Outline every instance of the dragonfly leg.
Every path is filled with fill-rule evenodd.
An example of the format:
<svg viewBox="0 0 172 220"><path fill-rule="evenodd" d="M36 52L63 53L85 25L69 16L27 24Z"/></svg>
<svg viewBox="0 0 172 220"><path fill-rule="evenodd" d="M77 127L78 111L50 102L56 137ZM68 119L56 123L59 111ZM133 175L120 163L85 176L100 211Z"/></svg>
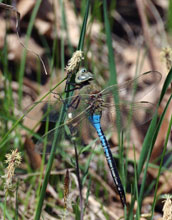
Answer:
<svg viewBox="0 0 172 220"><path fill-rule="evenodd" d="M75 97L68 106L68 108L71 107L75 109L77 109L77 108L79 104L81 99L79 95Z"/></svg>
<svg viewBox="0 0 172 220"><path fill-rule="evenodd" d="M80 90L83 86L84 85L73 83L71 83L69 84L74 86L74 88L68 89L67 88L67 84L66 82L65 90L66 94L68 92L74 91L78 89Z"/></svg>
<svg viewBox="0 0 172 220"><path fill-rule="evenodd" d="M58 100L59 99L61 99L59 100L63 102L64 105L65 103L60 93L58 93L51 91L52 95L53 94L55 95L53 97ZM58 97L57 98L57 96L58 96Z"/></svg>
<svg viewBox="0 0 172 220"><path fill-rule="evenodd" d="M53 96L55 99L59 99L60 98L61 101L62 99L62 97L60 93L55 92L51 91L52 95L53 94L55 95ZM57 97L58 95L59 97Z"/></svg>
<svg viewBox="0 0 172 220"><path fill-rule="evenodd" d="M55 95L59 95L60 97L60 93L52 91L50 92Z"/></svg>
<svg viewBox="0 0 172 220"><path fill-rule="evenodd" d="M69 107L76 109L77 109L77 108L79 104L81 99L79 95L77 96L72 100L70 104L68 104L67 108L71 108ZM65 103L65 99L64 101L60 93L57 93L52 91L51 93L54 94L54 98L59 99L61 99L59 100L63 102L64 105ZM57 95L60 97L55 96Z"/></svg>

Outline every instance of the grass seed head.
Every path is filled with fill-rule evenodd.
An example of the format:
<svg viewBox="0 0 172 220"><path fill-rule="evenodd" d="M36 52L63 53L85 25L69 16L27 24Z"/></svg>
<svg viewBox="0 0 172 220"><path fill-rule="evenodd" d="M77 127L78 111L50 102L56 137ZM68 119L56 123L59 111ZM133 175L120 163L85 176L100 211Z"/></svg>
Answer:
<svg viewBox="0 0 172 220"><path fill-rule="evenodd" d="M73 72L74 70L78 69L79 65L84 58L83 51L79 50L78 50L74 52L71 59L69 60L67 65L65 69L66 69L67 73Z"/></svg>
<svg viewBox="0 0 172 220"><path fill-rule="evenodd" d="M5 161L8 165L6 169L5 170L5 175L3 177L5 180L5 189L8 190L12 189L12 180L14 175L15 169L15 168L20 166L22 157L21 159L20 151L19 153L17 149L16 150L12 150L10 154L6 154L6 161Z"/></svg>

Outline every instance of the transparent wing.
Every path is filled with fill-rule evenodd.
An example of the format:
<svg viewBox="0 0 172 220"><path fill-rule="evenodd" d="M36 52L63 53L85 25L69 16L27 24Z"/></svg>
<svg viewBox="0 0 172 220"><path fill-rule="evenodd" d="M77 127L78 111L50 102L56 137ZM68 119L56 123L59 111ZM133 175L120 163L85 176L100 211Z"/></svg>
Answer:
<svg viewBox="0 0 172 220"><path fill-rule="evenodd" d="M62 99L58 97L54 97L45 101L35 102L32 104L26 107L23 111L26 117L27 117L34 120L40 121L44 121L57 122L59 117L60 112L63 106L65 105L65 111L72 113L73 112L72 118L76 117L81 114L81 112L85 109L89 107L85 105L87 104L82 101L81 102L81 97L77 95L78 96L73 96L69 98L65 99ZM89 98L89 95L86 95L87 99ZM65 103L69 103L70 104L65 104ZM69 119L70 121L70 116Z"/></svg>
<svg viewBox="0 0 172 220"><path fill-rule="evenodd" d="M86 119L85 115L83 113L79 115L77 119L75 116L75 119L71 120L72 119L68 119L64 124L54 128L45 134L41 137L41 140L37 141L37 142L35 146L35 151L40 154L44 154L42 153L48 154L50 153L53 141L55 136L56 130L56 129L60 129L62 132L61 128L62 129L65 131L66 129L70 130L70 136L75 135L77 131L78 131L81 126L81 122L85 120L83 119ZM61 133L64 134L64 133L65 132Z"/></svg>
<svg viewBox="0 0 172 220"><path fill-rule="evenodd" d="M152 104L148 102L140 102L134 103L135 100L139 100L142 96L143 97L153 89L160 82L161 78L161 74L156 71L152 71L144 73L135 79L126 82L120 85L113 85L95 94L97 96L101 95L104 101L102 108L102 125L111 125L115 126L118 124L121 130L133 124L134 121L138 125L143 124L150 120L153 114L156 110L156 107ZM67 111L67 118L64 124L59 129L63 129L66 124L70 125L71 123L76 128L78 128L81 120L85 117L85 112L89 112L90 107L88 104L88 99L90 103L92 98L92 94L81 94L71 97L67 99L56 98L52 97L47 101L37 102L32 105L33 109L29 114L28 111L31 107L25 109L25 115L30 118L43 121L48 120L54 122L58 121L60 111L63 105L65 105L65 111ZM50 146L46 149L51 149L51 145L54 136L54 131L51 131L43 136L43 140L47 140L47 144L43 141L38 142L35 149L39 152L43 152L43 146ZM122 98L119 105L115 105L112 100L113 100L113 94L117 91ZM120 111L120 119L116 117L116 111ZM137 96L137 94L138 93L141 95ZM136 98L133 98L135 95L136 94Z"/></svg>
<svg viewBox="0 0 172 220"><path fill-rule="evenodd" d="M129 129L131 129L136 126L144 125L146 122L150 121L157 110L157 106L155 104L148 102L143 102L145 101L134 103L127 102L125 101L121 101L120 105L111 104L107 103L108 108L107 106L102 112L102 117L101 122L103 129L107 129L111 123L113 127L117 127L117 125L121 132L122 131ZM120 113L118 117L121 117L119 118L116 117L116 114L117 110Z"/></svg>
<svg viewBox="0 0 172 220"><path fill-rule="evenodd" d="M44 121L48 120L54 122L56 122L58 119L60 110L62 106L62 102L61 101L57 99L57 100L50 101L52 100L47 101L35 102L24 109L24 112L25 116L31 119L39 121ZM30 110L31 109L33 110Z"/></svg>
<svg viewBox="0 0 172 220"><path fill-rule="evenodd" d="M25 115L30 118L36 120L40 120L44 121L48 120L52 122L56 122L58 119L60 110L64 104L65 103L71 103L65 107L68 112L72 112L72 117L74 118L88 107L87 103L88 102L86 101L91 99L91 94L78 94L80 95L73 96L67 99L61 99L59 96L55 98L54 96L47 99L49 99L50 100L40 102L36 102L29 106L24 110ZM114 92L118 92L119 96L120 99L124 99L124 100L132 102L135 101L137 102L147 94L155 88L160 81L161 79L161 75L159 72L155 71L149 71L137 77L122 84L118 85L112 85L96 94L98 95L102 93L102 97L106 100L105 101L111 97L116 93ZM34 107L32 111L28 113L28 109L32 108L30 107Z"/></svg>
<svg viewBox="0 0 172 220"><path fill-rule="evenodd" d="M117 105L106 103L105 102L106 106L102 109L102 113L101 124L104 131L113 127L116 129L117 123L119 126L121 131L123 131L128 129L132 129L135 125L139 126L144 124L150 120L157 109L155 105L151 103L147 102L141 102L135 103L127 102L123 102L119 104L121 105ZM59 127L53 129L47 133L43 136L41 141L38 141L36 145L36 151L40 153L41 155L44 151L47 155L50 152L52 143L53 143L54 136L56 129L64 129L65 125L73 126L72 127L75 132L77 131L76 137L77 135L77 137L81 135L88 125L89 124L89 130L90 132L92 128L94 132L94 130L88 120L87 121L87 126L84 125L86 117L85 112L84 110L83 112L73 119L72 119L70 115L70 119L67 119L67 122ZM120 111L120 120L116 118L116 110ZM89 133L93 134L93 132Z"/></svg>
<svg viewBox="0 0 172 220"><path fill-rule="evenodd" d="M141 99L155 88L156 88L160 81L161 81L162 75L157 71L148 71L133 79L118 85L113 85L108 87L101 91L101 92L103 96L107 96L109 94L114 94L114 96L116 92L118 92L120 99L124 99L129 101L133 101L133 100L137 102L141 100Z"/></svg>

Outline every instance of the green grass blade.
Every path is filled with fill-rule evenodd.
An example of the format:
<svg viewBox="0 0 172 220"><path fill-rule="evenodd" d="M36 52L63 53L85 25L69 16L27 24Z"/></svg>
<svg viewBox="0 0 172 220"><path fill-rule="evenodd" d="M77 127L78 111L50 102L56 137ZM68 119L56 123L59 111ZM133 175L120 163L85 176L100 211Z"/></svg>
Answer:
<svg viewBox="0 0 172 220"><path fill-rule="evenodd" d="M155 134L155 129L158 133L158 129L156 129L157 125L157 119L158 117L157 112L156 112L151 122L143 143L142 149L140 154L140 158L139 159L137 172L138 178L139 178L143 168L144 164L147 158L147 160L146 167L148 164L149 158L150 158L153 146L156 140L157 134ZM158 106L159 106L169 86L172 81L172 68L169 72L169 73L167 76L163 86L158 104ZM136 198L135 196L135 192L134 188L132 188L134 192L134 197L132 198L130 210L132 210L134 207L134 202ZM142 195L140 195L140 201L138 207L139 210L141 206ZM146 176L146 172L145 170L145 174Z"/></svg>
<svg viewBox="0 0 172 220"><path fill-rule="evenodd" d="M153 135L152 135L154 132L156 128L157 114L156 112L152 120L148 130L145 138L144 141L138 164L138 179L142 170L143 166L148 154L149 149L148 145L149 146L153 137ZM158 104L158 106L159 106L169 86L172 81L172 68L167 76L163 86L162 90Z"/></svg>
<svg viewBox="0 0 172 220"><path fill-rule="evenodd" d="M168 8L167 21L167 26L169 31L172 32L172 0L167 1L169 2Z"/></svg>
<svg viewBox="0 0 172 220"><path fill-rule="evenodd" d="M77 50L82 50L83 52L84 42L86 32L86 28L88 19L90 4L90 0L87 0L87 4L85 10L85 14L81 30L80 37L78 45ZM73 74L70 80L70 83L68 84L67 91L71 91L69 90L74 89L74 86L73 86L75 83L75 74ZM67 96L69 97L72 96L73 92L72 90L71 92L67 92Z"/></svg>
<svg viewBox="0 0 172 220"><path fill-rule="evenodd" d="M41 190L39 199L38 204L36 211L35 220L36 220L40 219L43 203L45 196L46 190L48 183L50 174L54 159L56 148L58 144L60 141L60 129L56 129L55 132L54 138L53 140L52 147L50 155L46 169L46 171L43 183ZM63 106L61 110L58 122L56 124L57 127L64 122L65 118L65 106Z"/></svg>
<svg viewBox="0 0 172 220"><path fill-rule="evenodd" d="M157 123L157 113L155 113L155 114L148 129L146 136L143 143L138 164L138 171L137 169L138 175L138 179L142 171L143 166L148 154L150 147L150 143L152 142L153 136L152 134L154 133Z"/></svg>
<svg viewBox="0 0 172 220"><path fill-rule="evenodd" d="M88 19L90 4L90 0L87 0L87 6L86 4L85 14L82 27L79 41L78 46L77 50L78 49L79 50L83 50L84 42L86 31L86 27Z"/></svg>
<svg viewBox="0 0 172 220"><path fill-rule="evenodd" d="M106 41L108 48L108 57L110 76L109 83L110 85L115 84L117 84L117 75L115 61L114 57L114 53L112 45L112 38L111 34L109 18L108 19L107 1L105 0L103 0L103 8L105 27L106 37ZM120 111L117 107L116 109L116 125L118 133L118 142L120 143L120 136L121 126L121 120ZM124 172L123 153L123 147L119 143L120 149L119 147L120 163L120 170L122 174L123 180L122 182L126 182L124 180ZM115 104L118 106L120 102L119 99L119 95L117 90L113 93Z"/></svg>
<svg viewBox="0 0 172 220"><path fill-rule="evenodd" d="M114 53L112 45L112 38L111 33L109 20L108 16L107 1L105 0L103 0L103 5L104 19L105 25L106 37L106 41L108 48L108 53L109 65L110 77L109 81L110 85L115 84L117 84L117 75L115 62L114 59L115 61ZM117 95L118 97L118 94Z"/></svg>
<svg viewBox="0 0 172 220"><path fill-rule="evenodd" d="M144 169L144 174L143 179L141 185L140 193L138 203L138 209L141 209L141 204L143 199L144 193L145 184L146 180L148 165L149 165L149 161L153 147L157 137L159 131L161 126L166 113L168 107L171 101L172 97L172 94L169 99L161 116L156 130L153 139L151 144L150 142L149 149L146 165ZM165 155L166 149L166 143L161 157L161 161L159 169L158 176L156 179L156 185L155 189L154 200L152 210L152 214L154 209L155 208L156 198L157 189L159 180L160 173L162 170L162 165L163 159ZM169 131L171 127L171 121L169 127L168 131L169 133ZM169 138L169 135L167 132L167 134L166 141L168 136Z"/></svg>
<svg viewBox="0 0 172 220"><path fill-rule="evenodd" d="M23 114L13 125L6 133L2 138L0 142L0 149L2 150L4 146L5 148L5 143L7 142L8 138L10 135L10 134L18 125L23 119L25 116L25 114ZM47 96L51 94L51 92L57 88L60 84L64 82L65 79L64 79L56 85L46 94L38 101L43 101ZM35 106L35 105L33 106L29 109L28 110L28 114Z"/></svg>
<svg viewBox="0 0 172 220"><path fill-rule="evenodd" d="M108 17L107 3L106 0L103 0L103 7L104 17L105 25L106 37L106 41L108 48L108 58L109 66L110 76L109 83L110 85L115 84L117 84L117 76L116 67L114 59L114 54L112 44L112 38L111 34L110 25ZM118 139L120 143L120 130L121 132L120 123L120 113L118 109L116 108L117 125L118 135ZM119 97L117 89L114 93L114 100L116 105L119 105Z"/></svg>
<svg viewBox="0 0 172 220"><path fill-rule="evenodd" d="M155 208L157 197L157 193L159 181L160 176L162 169L163 162L166 150L167 149L167 145L170 134L172 126L172 117L171 117L167 133L164 146L163 148L163 152L162 152L160 165L158 173L156 180L156 184L155 188L154 199L152 207L152 214L151 219L153 219L153 213ZM169 101L171 101L172 96L171 96ZM166 112L165 110L164 112ZM167 108L166 109L167 111Z"/></svg>
<svg viewBox="0 0 172 220"><path fill-rule="evenodd" d="M149 161L152 151L153 147L155 142L161 125L168 106L170 103L172 97L170 97L165 108L158 124L158 127L157 124L157 116L158 118L157 111L155 114L150 125L143 143L142 149L139 160L138 167L138 179L140 175L143 168L143 166L146 160L146 166L144 170L144 174L143 181L141 185L141 189L139 197L138 206L139 209L141 209L141 205L143 198L144 189L146 178L147 170ZM172 80L172 72L171 69L164 83L163 87L159 101L158 106L159 106Z"/></svg>
<svg viewBox="0 0 172 220"><path fill-rule="evenodd" d="M134 183L136 195L136 196L137 201L139 197L138 188L138 180L137 175L136 160L135 148L133 145L134 157L134 175L135 173L134 178ZM139 217L140 220L140 211L141 210L137 209L137 214Z"/></svg>
<svg viewBox="0 0 172 220"><path fill-rule="evenodd" d="M172 68L171 68L167 76L163 86L161 94L158 105L160 105L161 102L165 94L166 93L169 86L172 82Z"/></svg>

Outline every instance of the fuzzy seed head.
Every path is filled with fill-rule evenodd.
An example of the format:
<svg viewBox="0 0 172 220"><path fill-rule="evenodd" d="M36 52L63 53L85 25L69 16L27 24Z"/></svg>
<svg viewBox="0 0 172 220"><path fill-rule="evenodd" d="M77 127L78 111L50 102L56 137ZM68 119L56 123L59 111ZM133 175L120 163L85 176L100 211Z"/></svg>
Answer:
<svg viewBox="0 0 172 220"><path fill-rule="evenodd" d="M162 220L172 220L172 204L169 196L167 196L167 200L166 198L163 208L163 216Z"/></svg>
<svg viewBox="0 0 172 220"><path fill-rule="evenodd" d="M5 189L7 190L12 188L12 180L14 175L15 169L17 166L18 168L21 163L21 158L22 160L20 153L17 149L16 150L12 150L11 153L12 154L6 154L6 161L5 161L8 165L6 169L5 170L5 175L3 177L5 180Z"/></svg>
<svg viewBox="0 0 172 220"><path fill-rule="evenodd" d="M69 192L69 187L70 181L69 172L67 169L64 181L64 198L65 208L67 208L67 203Z"/></svg>
<svg viewBox="0 0 172 220"><path fill-rule="evenodd" d="M84 58L83 51L79 50L78 49L75 53L74 51L72 58L69 60L67 65L65 69L66 69L67 73L73 72L73 71L78 69L79 65Z"/></svg>

